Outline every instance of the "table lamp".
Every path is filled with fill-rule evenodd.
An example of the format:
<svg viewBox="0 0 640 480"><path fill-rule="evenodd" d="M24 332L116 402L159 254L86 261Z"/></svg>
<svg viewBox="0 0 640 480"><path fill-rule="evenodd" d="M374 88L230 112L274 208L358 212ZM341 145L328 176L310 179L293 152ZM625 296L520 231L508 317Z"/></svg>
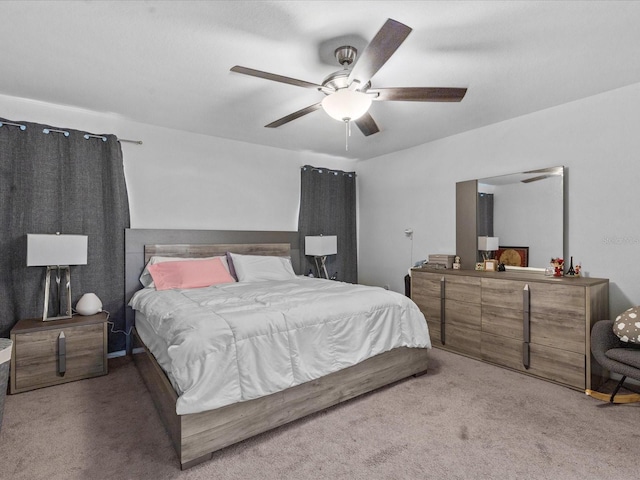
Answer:
<svg viewBox="0 0 640 480"><path fill-rule="evenodd" d="M41 320L45 321L72 318L70 275L70 265L87 265L88 236L84 235L64 235L58 233L54 234L27 234L27 266L47 266L45 283L43 316ZM49 299L51 284L51 275L52 269L56 271L55 281L57 286L57 297L56 302L58 309L56 316L49 316ZM66 310L63 311L62 300L62 288L66 291ZM66 271L66 283L61 287L61 274Z"/></svg>
<svg viewBox="0 0 640 480"><path fill-rule="evenodd" d="M499 237L479 236L478 239L478 250L482 252L483 258L485 260L491 259L493 255L493 252L499 249Z"/></svg>
<svg viewBox="0 0 640 480"><path fill-rule="evenodd" d="M312 256L314 257L319 278L323 278L329 279L325 264L327 256L337 254L337 236L326 236L321 235L317 236L305 236L305 255ZM322 275L324 272L324 277Z"/></svg>

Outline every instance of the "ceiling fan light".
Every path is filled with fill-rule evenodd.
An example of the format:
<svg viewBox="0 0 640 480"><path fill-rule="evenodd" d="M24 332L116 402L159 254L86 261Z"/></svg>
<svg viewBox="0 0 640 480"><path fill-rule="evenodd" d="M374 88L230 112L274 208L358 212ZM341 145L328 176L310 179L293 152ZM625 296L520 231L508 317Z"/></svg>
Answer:
<svg viewBox="0 0 640 480"><path fill-rule="evenodd" d="M346 121L355 120L359 118L367 112L371 105L372 101L370 97L364 93L345 89L341 89L334 93L328 95L322 101L322 106L326 113L333 118L340 121Z"/></svg>

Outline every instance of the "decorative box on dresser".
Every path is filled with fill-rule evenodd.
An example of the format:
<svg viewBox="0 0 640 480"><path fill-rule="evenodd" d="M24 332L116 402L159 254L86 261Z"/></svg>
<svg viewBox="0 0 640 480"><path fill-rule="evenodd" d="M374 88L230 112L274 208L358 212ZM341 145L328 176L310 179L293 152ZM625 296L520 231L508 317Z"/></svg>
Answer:
<svg viewBox="0 0 640 480"><path fill-rule="evenodd" d="M590 334L592 325L598 320L609 317L609 279L592 278L547 277L540 273L518 272L491 272L460 270L437 270L422 268L412 270L411 291L412 297L427 319L433 345L442 348L578 389L595 388L600 380L600 373L593 372L590 349Z"/></svg>
<svg viewBox="0 0 640 480"><path fill-rule="evenodd" d="M68 319L43 322L41 318L35 319L26 319L18 321L10 333L13 344L11 367L10 393L12 394L106 374L108 373L107 354L108 328L106 313L101 312L95 315L78 316Z"/></svg>

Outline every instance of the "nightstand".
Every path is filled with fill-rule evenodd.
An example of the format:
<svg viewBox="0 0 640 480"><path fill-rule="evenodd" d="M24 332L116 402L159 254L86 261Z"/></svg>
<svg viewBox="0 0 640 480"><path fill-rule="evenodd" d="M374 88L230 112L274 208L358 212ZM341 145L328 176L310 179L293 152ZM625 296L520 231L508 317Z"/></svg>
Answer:
<svg viewBox="0 0 640 480"><path fill-rule="evenodd" d="M43 322L41 318L19 320L10 333L13 344L11 367L10 393L13 394L35 389L87 378L108 374L107 353L108 329L107 314L102 312L95 315L85 316L78 316L68 319Z"/></svg>

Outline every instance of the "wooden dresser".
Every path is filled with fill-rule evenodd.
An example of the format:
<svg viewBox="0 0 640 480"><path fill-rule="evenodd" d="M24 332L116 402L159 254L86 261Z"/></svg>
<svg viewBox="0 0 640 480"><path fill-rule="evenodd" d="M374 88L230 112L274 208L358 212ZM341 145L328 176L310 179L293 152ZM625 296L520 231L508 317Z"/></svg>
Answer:
<svg viewBox="0 0 640 480"><path fill-rule="evenodd" d="M590 336L591 327L597 320L609 318L609 279L585 278L547 277L540 273L508 272L489 272L458 270L432 270L423 268L412 270L411 296L427 319L433 346L445 349L581 390L595 387L601 377L591 369Z"/></svg>
<svg viewBox="0 0 640 480"><path fill-rule="evenodd" d="M10 393L12 394L96 376L108 374L107 353L107 314L99 313L91 316L78 316L68 319L43 322L41 318L20 320L11 331L11 337L13 344L11 368Z"/></svg>

